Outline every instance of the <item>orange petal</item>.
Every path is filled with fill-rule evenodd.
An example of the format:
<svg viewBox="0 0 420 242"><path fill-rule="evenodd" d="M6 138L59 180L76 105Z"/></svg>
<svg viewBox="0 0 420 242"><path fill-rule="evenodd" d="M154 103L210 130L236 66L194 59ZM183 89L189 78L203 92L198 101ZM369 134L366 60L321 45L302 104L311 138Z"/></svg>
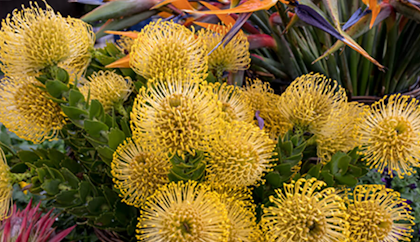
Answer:
<svg viewBox="0 0 420 242"><path fill-rule="evenodd" d="M207 29L216 30L217 33L217 29L218 30L222 31L219 33L225 34L222 30L222 29L217 27L219 26L218 24L214 24L202 22L194 21L193 23L197 25Z"/></svg>
<svg viewBox="0 0 420 242"><path fill-rule="evenodd" d="M109 68L130 68L130 64L129 63L130 59L130 55L128 55L124 57L104 67Z"/></svg>
<svg viewBox="0 0 420 242"><path fill-rule="evenodd" d="M216 15L224 24L228 26L230 24L234 25L235 21L232 17L226 14L216 14ZM219 8L213 5L203 1L200 1L201 4L211 10L220 10Z"/></svg>
<svg viewBox="0 0 420 242"><path fill-rule="evenodd" d="M181 10L194 10L194 9L188 1L189 0L165 0L160 3L159 3L151 8L151 9L155 9L163 6L164 5L171 3L177 8Z"/></svg>
<svg viewBox="0 0 420 242"><path fill-rule="evenodd" d="M381 7L378 5L377 5L373 7L372 10L372 15L370 24L369 28L372 28L379 13L380 13Z"/></svg>
<svg viewBox="0 0 420 242"><path fill-rule="evenodd" d="M133 39L137 39L138 35L138 33L129 31L103 31L108 34L119 35L125 36Z"/></svg>
<svg viewBox="0 0 420 242"><path fill-rule="evenodd" d="M247 13L256 11L261 10L267 10L269 9L276 4L277 0L261 0L263 1L257 0L250 0L234 8L230 9L216 10L204 11L184 10L185 12L201 14L221 14L240 13Z"/></svg>
<svg viewBox="0 0 420 242"><path fill-rule="evenodd" d="M163 12L159 12L158 15L163 18L168 18L172 16L174 14L167 13L169 12L161 11Z"/></svg>

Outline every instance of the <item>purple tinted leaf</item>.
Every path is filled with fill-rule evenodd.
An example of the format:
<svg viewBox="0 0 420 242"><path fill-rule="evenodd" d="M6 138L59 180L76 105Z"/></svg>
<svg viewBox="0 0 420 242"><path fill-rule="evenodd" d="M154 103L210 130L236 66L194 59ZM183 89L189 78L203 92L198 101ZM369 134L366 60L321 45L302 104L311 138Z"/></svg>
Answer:
<svg viewBox="0 0 420 242"><path fill-rule="evenodd" d="M263 118L262 118L259 116L260 112L258 109L255 114L256 120L257 118L259 128L262 130L263 130L264 126L264 122Z"/></svg>
<svg viewBox="0 0 420 242"><path fill-rule="evenodd" d="M340 40L344 40L344 38L327 20L314 10L306 5L298 4L297 6L296 4L295 12L300 19L306 23L313 26L318 28L330 34L336 38Z"/></svg>
<svg viewBox="0 0 420 242"><path fill-rule="evenodd" d="M73 226L67 229L62 231L52 238L49 242L59 242L67 236L76 226L76 225Z"/></svg>
<svg viewBox="0 0 420 242"><path fill-rule="evenodd" d="M350 18L342 27L343 31L347 30L349 28L359 21L362 17L371 12L371 10L367 10L363 11L362 10L360 7Z"/></svg>
<svg viewBox="0 0 420 242"><path fill-rule="evenodd" d="M235 36L240 30L241 28L252 14L252 12L250 13L241 13L235 23L225 36L222 38L221 42L216 45L209 53L208 55L209 55L221 45L222 45L222 43L224 48Z"/></svg>

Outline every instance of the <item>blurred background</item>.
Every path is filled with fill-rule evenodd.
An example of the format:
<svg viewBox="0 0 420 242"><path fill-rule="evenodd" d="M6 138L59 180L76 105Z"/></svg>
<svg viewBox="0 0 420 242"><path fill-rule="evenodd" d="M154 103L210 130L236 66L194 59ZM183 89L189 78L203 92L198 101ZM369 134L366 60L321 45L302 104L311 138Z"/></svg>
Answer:
<svg viewBox="0 0 420 242"><path fill-rule="evenodd" d="M56 11L60 12L64 16L81 17L85 13L93 8L89 8L89 5L85 5L80 3L74 2L70 2L67 0L47 0L48 4L53 7ZM4 19L7 15L7 14L12 12L13 10L17 8L21 9L21 5L24 4L26 8L29 4L29 0L0 0L0 19ZM32 2L37 2L40 6L44 6L43 0L32 0Z"/></svg>

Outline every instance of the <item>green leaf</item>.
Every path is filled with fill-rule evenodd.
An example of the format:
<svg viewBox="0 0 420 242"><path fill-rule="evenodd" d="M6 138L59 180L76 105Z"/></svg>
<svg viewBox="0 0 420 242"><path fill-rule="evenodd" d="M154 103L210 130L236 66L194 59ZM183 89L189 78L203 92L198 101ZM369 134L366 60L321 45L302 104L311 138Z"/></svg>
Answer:
<svg viewBox="0 0 420 242"><path fill-rule="evenodd" d="M61 205L60 207L67 208L72 206L76 206L80 203L78 191L76 190L70 190L66 191L62 191L56 195L55 200ZM56 206L58 207L59 206L55 205Z"/></svg>
<svg viewBox="0 0 420 242"><path fill-rule="evenodd" d="M41 183L44 183L44 180L50 178L49 175L48 171L44 168L37 168L36 171L38 175L38 178ZM48 178L47 176L48 174Z"/></svg>
<svg viewBox="0 0 420 242"><path fill-rule="evenodd" d="M69 93L69 105L72 106L78 106L79 103L83 103L85 102L85 98L81 92L77 90L73 89L71 89Z"/></svg>
<svg viewBox="0 0 420 242"><path fill-rule="evenodd" d="M31 151L26 151L22 150L17 153L17 154L19 158L22 162L25 162L32 163L38 160L39 158L39 156L35 153Z"/></svg>
<svg viewBox="0 0 420 242"><path fill-rule="evenodd" d="M274 167L274 169L278 171L280 175L285 176L290 176L292 174L291 170L292 166L290 164L286 163L285 164L281 164Z"/></svg>
<svg viewBox="0 0 420 242"><path fill-rule="evenodd" d="M333 175L328 172L330 171L321 171L322 179L323 177L322 181L323 179L327 184L329 186L333 186L335 182L334 180L334 176Z"/></svg>
<svg viewBox="0 0 420 242"><path fill-rule="evenodd" d="M63 93L68 91L69 89L69 87L64 83L58 80L48 80L46 83L46 88L49 94L55 98L59 99L63 97L62 96Z"/></svg>
<svg viewBox="0 0 420 242"><path fill-rule="evenodd" d="M62 167L64 168L61 168L61 174L63 175L65 179L68 183L73 189L77 189L79 185L79 181L80 181L75 175L66 168Z"/></svg>
<svg viewBox="0 0 420 242"><path fill-rule="evenodd" d="M23 173L27 171L28 170L28 166L25 163L21 162L16 164L10 168L10 172L15 173Z"/></svg>
<svg viewBox="0 0 420 242"><path fill-rule="evenodd" d="M335 180L339 182L341 184L352 187L356 185L358 181L356 178L351 175L343 175L339 174L335 176Z"/></svg>
<svg viewBox="0 0 420 242"><path fill-rule="evenodd" d="M56 149L49 149L47 150L48 154L48 158L53 161L56 161L57 163L63 160L66 156L62 153Z"/></svg>
<svg viewBox="0 0 420 242"><path fill-rule="evenodd" d="M343 175L347 172L348 166L350 162L351 158L343 153L341 152L336 153L338 154L333 155L332 160L332 164L331 162L332 168L332 173L335 177L336 176L339 174Z"/></svg>
<svg viewBox="0 0 420 242"><path fill-rule="evenodd" d="M95 219L95 224L99 225L100 226L109 226L113 223L114 219L114 214L111 212L107 212L100 215L100 216Z"/></svg>
<svg viewBox="0 0 420 242"><path fill-rule="evenodd" d="M101 122L92 120L85 120L84 124L84 128L88 134L95 138L99 138L101 135L100 136L101 131L108 131L109 129L109 127L105 124Z"/></svg>
<svg viewBox="0 0 420 242"><path fill-rule="evenodd" d="M48 179L44 181L42 185L41 184L42 189L47 192L47 194L51 195L55 195L60 192L59 188L58 188L61 181L58 179Z"/></svg>
<svg viewBox="0 0 420 242"><path fill-rule="evenodd" d="M137 216L137 209L134 207L128 205L119 201L116 203L115 212L115 218L122 224L128 224L132 219L132 218Z"/></svg>
<svg viewBox="0 0 420 242"><path fill-rule="evenodd" d="M81 109L76 107L70 106L61 105L62 110L66 115L68 117L73 120L82 120L86 117L88 117L88 112L85 111Z"/></svg>
<svg viewBox="0 0 420 242"><path fill-rule="evenodd" d="M281 179L279 174L277 173L272 172L268 173L265 177L266 181L270 184L275 188L277 188L281 186Z"/></svg>
<svg viewBox="0 0 420 242"><path fill-rule="evenodd" d="M280 144L281 151L285 153L281 155L290 156L293 150L293 145L291 141L287 141Z"/></svg>
<svg viewBox="0 0 420 242"><path fill-rule="evenodd" d="M312 176L313 177L318 178L320 173L321 165L322 164L318 164L314 166L306 173Z"/></svg>
<svg viewBox="0 0 420 242"><path fill-rule="evenodd" d="M75 174L76 174L82 171L82 167L74 160L67 157L60 163L61 168L62 167L64 167L66 168L71 172Z"/></svg>
<svg viewBox="0 0 420 242"><path fill-rule="evenodd" d="M96 149L100 155L104 156L105 158L110 159L111 159L112 161L113 157L114 150L113 150L106 146L99 146L97 147L96 148ZM109 163L108 165L110 165Z"/></svg>
<svg viewBox="0 0 420 242"><path fill-rule="evenodd" d="M116 57L121 54L123 53L113 44L114 43L108 42L107 41L105 49L110 56Z"/></svg>
<svg viewBox="0 0 420 242"><path fill-rule="evenodd" d="M87 196L90 194L91 190L91 185L86 181L81 181L79 184L79 190L78 188L80 199L83 201L81 202L86 202Z"/></svg>
<svg viewBox="0 0 420 242"><path fill-rule="evenodd" d="M87 208L89 212L93 214L98 215L109 208L107 204L106 206L106 199L103 197L94 197L93 199L88 202Z"/></svg>
<svg viewBox="0 0 420 242"><path fill-rule="evenodd" d="M113 190L107 186L103 185L101 187L103 191L103 193L110 206L114 205L117 202L118 198L118 194Z"/></svg>
<svg viewBox="0 0 420 242"><path fill-rule="evenodd" d="M117 147L125 140L126 136L124 132L117 128L111 128L110 133L109 131L108 137L109 139L108 144L111 149L116 150Z"/></svg>
<svg viewBox="0 0 420 242"><path fill-rule="evenodd" d="M104 113L103 107L101 103L98 100L94 99L93 101L92 99L89 108L89 119L91 119L98 118L96 119L100 120Z"/></svg>
<svg viewBox="0 0 420 242"><path fill-rule="evenodd" d="M126 137L131 137L132 133L131 135L131 130L129 126L127 118L122 118L120 122L121 128L123 132L124 132Z"/></svg>

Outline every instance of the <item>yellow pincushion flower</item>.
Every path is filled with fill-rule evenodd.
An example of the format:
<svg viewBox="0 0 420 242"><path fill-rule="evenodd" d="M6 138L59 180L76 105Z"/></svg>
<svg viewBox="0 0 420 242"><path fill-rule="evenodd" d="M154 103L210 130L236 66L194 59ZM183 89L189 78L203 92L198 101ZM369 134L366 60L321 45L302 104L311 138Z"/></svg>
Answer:
<svg viewBox="0 0 420 242"><path fill-rule="evenodd" d="M287 131L293 127L279 110L278 108L280 96L275 94L269 83L265 82L265 83L258 79L254 80L248 80L246 85L244 89L244 93L248 98L251 102L251 106L254 114L259 110L259 115L264 121L264 126L263 130L270 134L270 137L276 141L280 135L284 135Z"/></svg>
<svg viewBox="0 0 420 242"><path fill-rule="evenodd" d="M362 242L375 241L387 242L402 241L410 241L411 236L414 217L410 216L410 206L401 198L399 193L382 185L360 185L355 187L354 191L348 195L351 195L347 200L349 218L348 221L350 225L350 241L358 241Z"/></svg>
<svg viewBox="0 0 420 242"><path fill-rule="evenodd" d="M239 70L245 70L249 68L250 60L249 43L247 38L245 34L240 30L231 41L225 46L221 46L214 50L209 56L208 62L208 66L209 70L214 72L216 76L221 77L225 71L233 72L237 72ZM204 44L206 47L207 51L213 50L222 40L224 36L228 33L231 28L231 26L218 25L214 27L209 27L209 29L203 29L199 32L199 36L203 39Z"/></svg>
<svg viewBox="0 0 420 242"><path fill-rule="evenodd" d="M168 73L164 76L162 75L158 78L149 80L147 89L143 87L140 91L134 103L133 110L131 114L131 124L132 130L136 133L146 133L161 147L166 151L173 154L183 155L185 151L194 155L196 149L204 151L208 149L209 143L213 135L218 128L217 119L220 115L220 111L214 96L213 92L208 85L201 85L202 79L197 76L187 72L185 73L180 71L173 74Z"/></svg>
<svg viewBox="0 0 420 242"><path fill-rule="evenodd" d="M420 110L417 99L412 99L408 96L403 96L399 95L391 95L389 98L385 97L379 101L372 105L371 109L361 127L359 136L362 144L360 154L364 155L363 159L367 161L367 164L381 172L387 167L389 175L393 176L393 171L397 172L398 176L410 175L414 172L413 167L420 167Z"/></svg>
<svg viewBox="0 0 420 242"><path fill-rule="evenodd" d="M161 186L169 182L168 175L171 165L168 157L166 153L162 152L161 148L143 139L142 141L133 141L130 137L119 146L114 154L113 160L111 164L113 179L116 188L121 191L122 202L138 207Z"/></svg>
<svg viewBox="0 0 420 242"><path fill-rule="evenodd" d="M269 171L271 166L270 162L275 161L272 157L274 154L275 142L268 137L268 135L253 124L237 121L230 123L225 122L220 128L219 132L212 143L209 151L209 155L206 159L207 163L208 180L212 183L243 187L253 185L262 180L265 172Z"/></svg>
<svg viewBox="0 0 420 242"><path fill-rule="evenodd" d="M331 187L321 189L326 185L323 181L319 181L314 178L308 179L302 178L289 184L284 184L284 193L279 189L275 190L277 196L270 196L270 201L276 206L272 206L263 208L263 215L261 220L261 224L266 233L266 241L270 242L274 241L279 242L294 241L298 242L302 241L315 242L335 242L348 241L348 228L346 208L344 201L335 193L335 189Z"/></svg>
<svg viewBox="0 0 420 242"><path fill-rule="evenodd" d="M332 81L321 74L314 74L310 74L304 75L295 79L281 96L278 107L285 117L297 129L303 132L317 133L322 127L324 127L331 113L335 112L342 102L346 102L347 100L346 94L344 89L338 85L336 81Z"/></svg>
<svg viewBox="0 0 420 242"><path fill-rule="evenodd" d="M359 141L357 137L357 133L360 126L364 119L364 106L356 102L346 103L348 102L343 102L334 112L330 114L324 126L320 128L319 132L316 135L317 151L317 155L323 163L329 162L334 154L339 151L347 152L353 149L359 145Z"/></svg>
<svg viewBox="0 0 420 242"><path fill-rule="evenodd" d="M9 169L10 171L9 165L8 167L7 162L3 151L0 147L0 221L8 217L9 215L9 210L12 203L12 197L13 187L11 175Z"/></svg>
<svg viewBox="0 0 420 242"><path fill-rule="evenodd" d="M186 183L181 182L175 183L171 183L162 187L151 197L148 200L142 208L139 220L137 234L137 239L150 242L195 242L199 241L214 242L227 242L229 234L228 226L229 222L225 205L222 203L217 193L213 192L206 186L193 181L189 181Z"/></svg>
<svg viewBox="0 0 420 242"><path fill-rule="evenodd" d="M114 72L108 71L99 71L86 79L82 79L81 85L84 85L80 89L81 93L87 98L90 92L90 100L97 99L101 103L103 107L105 112L111 111L113 107L119 104L126 100L134 88L133 83L129 77L125 78L119 75Z"/></svg>
<svg viewBox="0 0 420 242"><path fill-rule="evenodd" d="M233 188L222 184L222 185L216 187L212 187L214 191L215 191L219 194L221 202L225 205L227 210L229 223L229 242L235 242L239 241L244 242L256 242L261 236L261 231L258 227L256 221L255 206L253 203L251 191L247 188Z"/></svg>
<svg viewBox="0 0 420 242"><path fill-rule="evenodd" d="M41 143L45 140L50 140L55 139L58 133L66 123L65 115L58 104L51 100L48 93L35 86L42 86L35 78L27 76L22 78L10 77L6 77L0 81L0 104L3 108L0 109L0 123L2 123L11 131L21 138L37 143Z"/></svg>
<svg viewBox="0 0 420 242"><path fill-rule="evenodd" d="M222 112L221 113L224 120L229 122L234 120L247 122L249 123L253 121L254 115L252 110L250 106L250 103L248 98L239 87L236 87L232 85L216 83L210 83L210 85L217 97L217 99L220 103Z"/></svg>
<svg viewBox="0 0 420 242"><path fill-rule="evenodd" d="M20 11L15 10L12 15L9 15L2 21L0 33L0 69L7 75L34 75L45 68L51 67L56 65L67 70L72 74L79 75L86 68L90 61L91 56L90 51L93 47L95 41L95 37L91 26L78 19L62 17L58 12L57 15L47 3L45 11L35 3Z"/></svg>
<svg viewBox="0 0 420 242"><path fill-rule="evenodd" d="M182 70L188 70L193 73L199 74L203 76L207 73L207 59L206 50L201 39L196 37L194 32L179 24L169 21L163 21L159 20L151 23L142 29L132 47L130 55L130 66L137 74L141 75L145 78L156 78L169 71Z"/></svg>

